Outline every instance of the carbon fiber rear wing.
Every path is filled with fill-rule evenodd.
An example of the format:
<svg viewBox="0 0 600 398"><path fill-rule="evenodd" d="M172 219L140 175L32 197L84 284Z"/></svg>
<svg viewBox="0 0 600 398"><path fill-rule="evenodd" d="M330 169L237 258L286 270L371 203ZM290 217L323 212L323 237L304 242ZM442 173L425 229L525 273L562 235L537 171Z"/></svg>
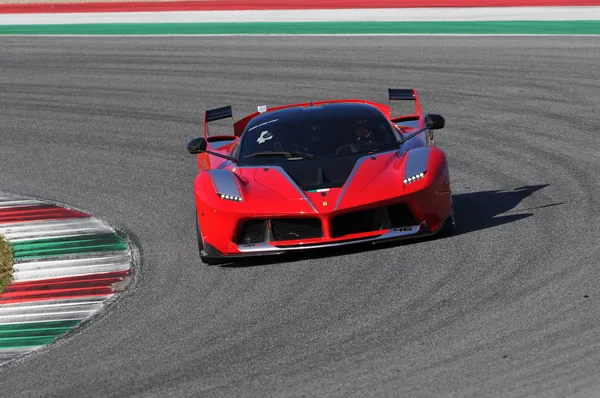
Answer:
<svg viewBox="0 0 600 398"><path fill-rule="evenodd" d="M388 91L390 100L414 100L415 98L415 93L414 89L393 89L389 88Z"/></svg>
<svg viewBox="0 0 600 398"><path fill-rule="evenodd" d="M209 135L208 123L214 122L220 120L229 118L233 118L232 107L230 105L222 107L213 109L206 110L204 116L204 135L205 139L209 142L232 140L237 137L231 133L233 133L233 127L228 131L224 134L220 132L214 134ZM223 127L222 125L215 127Z"/></svg>
<svg viewBox="0 0 600 398"><path fill-rule="evenodd" d="M232 109L230 105L224 107L212 109L205 112L205 122L209 122L233 117L232 113Z"/></svg>
<svg viewBox="0 0 600 398"><path fill-rule="evenodd" d="M388 88L388 95L390 101L414 101L414 115L406 115L409 116L421 116L422 112L420 102L417 93L415 89L396 89Z"/></svg>

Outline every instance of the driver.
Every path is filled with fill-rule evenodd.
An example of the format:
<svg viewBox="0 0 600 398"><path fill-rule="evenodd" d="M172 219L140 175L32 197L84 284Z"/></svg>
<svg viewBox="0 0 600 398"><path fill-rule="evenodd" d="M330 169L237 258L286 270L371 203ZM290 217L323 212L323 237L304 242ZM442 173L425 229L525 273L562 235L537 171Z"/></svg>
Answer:
<svg viewBox="0 0 600 398"><path fill-rule="evenodd" d="M371 125L368 120L362 119L364 120L359 120L350 125L348 130L349 134L345 136L346 143L338 147L335 152L337 156L350 153L356 153L361 151L373 149L380 145L380 140L377 139L376 134L371 127Z"/></svg>
<svg viewBox="0 0 600 398"><path fill-rule="evenodd" d="M368 128L368 124L366 120L361 120L356 123L356 124L355 128L357 137L357 141L359 141L362 139L368 138L372 133L370 129Z"/></svg>
<svg viewBox="0 0 600 398"><path fill-rule="evenodd" d="M355 129L357 138L356 140L357 144L361 146L367 144L375 144L376 138L367 120L361 120L356 123Z"/></svg>

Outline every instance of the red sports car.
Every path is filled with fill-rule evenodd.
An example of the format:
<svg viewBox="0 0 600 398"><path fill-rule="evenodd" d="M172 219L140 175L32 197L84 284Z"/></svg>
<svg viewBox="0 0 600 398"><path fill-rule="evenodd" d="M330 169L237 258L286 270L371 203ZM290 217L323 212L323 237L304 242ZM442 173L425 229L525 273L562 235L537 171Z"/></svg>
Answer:
<svg viewBox="0 0 600 398"><path fill-rule="evenodd" d="M197 233L201 260L207 264L222 263L249 256L279 254L291 251L419 237L439 233L450 233L454 227L454 219L448 167L444 152L433 145L433 130L444 128L445 121L441 115L423 115L415 89L389 89L389 99L414 101L414 113L392 118L389 106L364 100L337 100L296 104L270 108L259 106L258 111L234 123L231 131L224 135L210 134L208 127L215 121L232 117L231 106L205 111L204 136L190 141L187 147L189 152L197 155L199 172L193 183L197 213Z"/></svg>

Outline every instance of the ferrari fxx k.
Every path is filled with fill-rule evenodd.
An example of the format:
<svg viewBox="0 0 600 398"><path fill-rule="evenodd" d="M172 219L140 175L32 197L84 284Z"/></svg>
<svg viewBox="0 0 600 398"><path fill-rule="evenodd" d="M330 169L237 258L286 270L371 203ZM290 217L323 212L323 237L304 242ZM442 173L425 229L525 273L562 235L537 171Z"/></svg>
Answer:
<svg viewBox="0 0 600 398"><path fill-rule="evenodd" d="M454 221L448 166L444 152L433 145L433 130L443 128L446 122L442 116L433 114L423 115L415 89L389 89L389 100L413 101L414 110L411 114L391 117L390 106L364 100L338 100L303 103L270 108L259 106L258 111L239 120L224 134L209 132L209 125L218 120L232 118L231 106L206 111L204 117L204 136L191 140L187 146L189 152L197 155L198 173L194 183L198 245L202 262L209 264L223 263L250 256L279 254L292 251L339 246L364 242L376 243L390 240L413 238L453 231Z"/></svg>

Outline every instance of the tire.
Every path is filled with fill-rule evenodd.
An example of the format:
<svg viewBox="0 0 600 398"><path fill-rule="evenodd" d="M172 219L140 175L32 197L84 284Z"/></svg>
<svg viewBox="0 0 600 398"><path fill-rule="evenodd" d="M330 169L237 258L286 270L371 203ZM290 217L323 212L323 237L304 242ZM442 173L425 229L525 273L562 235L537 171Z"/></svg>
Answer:
<svg viewBox="0 0 600 398"><path fill-rule="evenodd" d="M450 214L444 221L440 229L440 235L443 236L447 236L452 235L456 227L455 222L455 216L453 203L451 198L451 210Z"/></svg>
<svg viewBox="0 0 600 398"><path fill-rule="evenodd" d="M229 262L229 261L221 259L216 259L211 257L201 256L201 261L205 264L209 266L215 265L219 265L224 264Z"/></svg>
<svg viewBox="0 0 600 398"><path fill-rule="evenodd" d="M217 265L226 263L229 261L222 259L218 258L210 257L203 255L204 247L204 243L202 237L200 226L197 213L196 214L196 227L198 247L200 258L203 263L207 265Z"/></svg>
<svg viewBox="0 0 600 398"><path fill-rule="evenodd" d="M201 234L200 226L198 220L198 216L196 212L196 225L197 239L199 254L202 258L202 252L204 248L204 246Z"/></svg>

